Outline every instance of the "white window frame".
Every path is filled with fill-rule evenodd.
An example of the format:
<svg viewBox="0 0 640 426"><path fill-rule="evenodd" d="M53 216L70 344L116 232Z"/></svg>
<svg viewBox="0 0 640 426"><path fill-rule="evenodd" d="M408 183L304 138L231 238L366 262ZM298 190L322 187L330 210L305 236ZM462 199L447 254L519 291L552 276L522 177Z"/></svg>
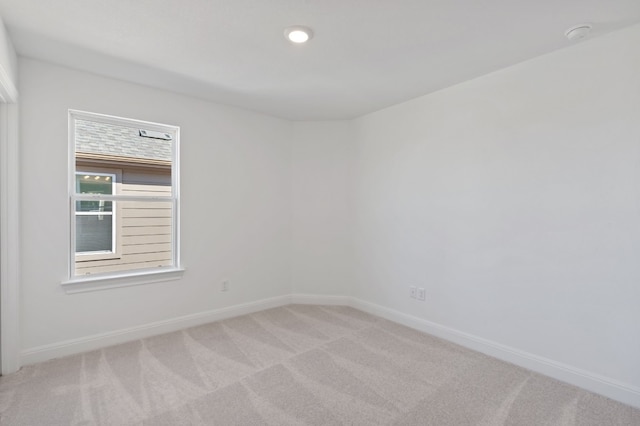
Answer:
<svg viewBox="0 0 640 426"><path fill-rule="evenodd" d="M69 138L69 171L68 188L70 224L69 235L68 278L63 284L67 293L71 293L98 290L111 287L117 287L180 279L184 270L180 265L179 162L179 150L180 128L175 126L76 110L69 110L68 130ZM96 274L89 276L76 276L76 256L81 255L76 253L76 201L90 201L101 200L114 202L114 214L117 201L170 202L173 208L172 221L172 264L168 266L117 272ZM99 194L76 194L76 151L75 146L76 120L82 120L168 133L172 138L172 158L171 177L172 191L170 196L140 196L124 195L116 193L111 195ZM96 175L101 172L91 172Z"/></svg>
<svg viewBox="0 0 640 426"><path fill-rule="evenodd" d="M78 216L111 216L112 226L111 250L107 251L76 252L76 261L81 260L92 260L117 258L120 256L119 249L119 241L117 229L118 221L117 209L118 203L113 202L111 212L81 212L75 211L76 220ZM86 175L109 176L111 187L111 195L116 194L116 183L118 180L118 173L109 171L111 170L106 168L102 171L89 171L86 167L81 170L76 170L75 175L80 176Z"/></svg>

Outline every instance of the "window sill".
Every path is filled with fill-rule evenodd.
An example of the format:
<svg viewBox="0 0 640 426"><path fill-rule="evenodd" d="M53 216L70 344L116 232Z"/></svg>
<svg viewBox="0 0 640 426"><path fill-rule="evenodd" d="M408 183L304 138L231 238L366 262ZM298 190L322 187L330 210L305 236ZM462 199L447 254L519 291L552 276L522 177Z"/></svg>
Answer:
<svg viewBox="0 0 640 426"><path fill-rule="evenodd" d="M171 269L139 271L122 275L97 276L89 277L78 277L62 282L62 286L67 294L79 293L104 290L108 289L134 286L159 282L178 280L182 278L185 268L171 268Z"/></svg>

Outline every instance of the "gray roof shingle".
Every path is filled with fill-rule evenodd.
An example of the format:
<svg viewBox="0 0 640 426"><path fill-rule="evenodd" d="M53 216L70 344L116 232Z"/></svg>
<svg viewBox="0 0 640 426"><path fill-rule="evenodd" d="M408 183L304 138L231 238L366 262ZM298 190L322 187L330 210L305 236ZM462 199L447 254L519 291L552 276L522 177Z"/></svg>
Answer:
<svg viewBox="0 0 640 426"><path fill-rule="evenodd" d="M134 128L83 120L76 120L76 152L110 155L143 159L171 161L172 157L172 140L166 140L143 137L139 135L139 128Z"/></svg>

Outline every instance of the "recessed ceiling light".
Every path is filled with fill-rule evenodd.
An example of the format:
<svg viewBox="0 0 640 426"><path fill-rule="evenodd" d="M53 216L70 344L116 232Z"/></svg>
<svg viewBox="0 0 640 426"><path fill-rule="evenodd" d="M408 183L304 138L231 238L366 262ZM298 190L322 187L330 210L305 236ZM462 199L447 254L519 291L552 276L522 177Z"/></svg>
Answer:
<svg viewBox="0 0 640 426"><path fill-rule="evenodd" d="M581 24L572 27L568 29L565 33L565 35L570 41L574 41L579 40L586 37L590 32L592 28L592 24Z"/></svg>
<svg viewBox="0 0 640 426"><path fill-rule="evenodd" d="M290 41L297 44L301 44L306 42L313 37L313 33L311 29L307 27L301 26L293 26L285 28L284 33L285 37Z"/></svg>

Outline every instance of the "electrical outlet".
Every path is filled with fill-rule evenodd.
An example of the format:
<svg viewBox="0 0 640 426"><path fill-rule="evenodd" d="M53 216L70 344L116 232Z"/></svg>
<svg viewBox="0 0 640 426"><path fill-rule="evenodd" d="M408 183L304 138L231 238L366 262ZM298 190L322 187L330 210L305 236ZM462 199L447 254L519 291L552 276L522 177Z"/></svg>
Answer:
<svg viewBox="0 0 640 426"><path fill-rule="evenodd" d="M417 299L421 301L425 301L426 297L426 292L424 288L418 288L417 291Z"/></svg>
<svg viewBox="0 0 640 426"><path fill-rule="evenodd" d="M222 282L221 287L221 291L224 292L229 291L229 282L230 281L226 280Z"/></svg>
<svg viewBox="0 0 640 426"><path fill-rule="evenodd" d="M415 299L417 296L417 288L415 286L411 286L410 289L410 297Z"/></svg>

